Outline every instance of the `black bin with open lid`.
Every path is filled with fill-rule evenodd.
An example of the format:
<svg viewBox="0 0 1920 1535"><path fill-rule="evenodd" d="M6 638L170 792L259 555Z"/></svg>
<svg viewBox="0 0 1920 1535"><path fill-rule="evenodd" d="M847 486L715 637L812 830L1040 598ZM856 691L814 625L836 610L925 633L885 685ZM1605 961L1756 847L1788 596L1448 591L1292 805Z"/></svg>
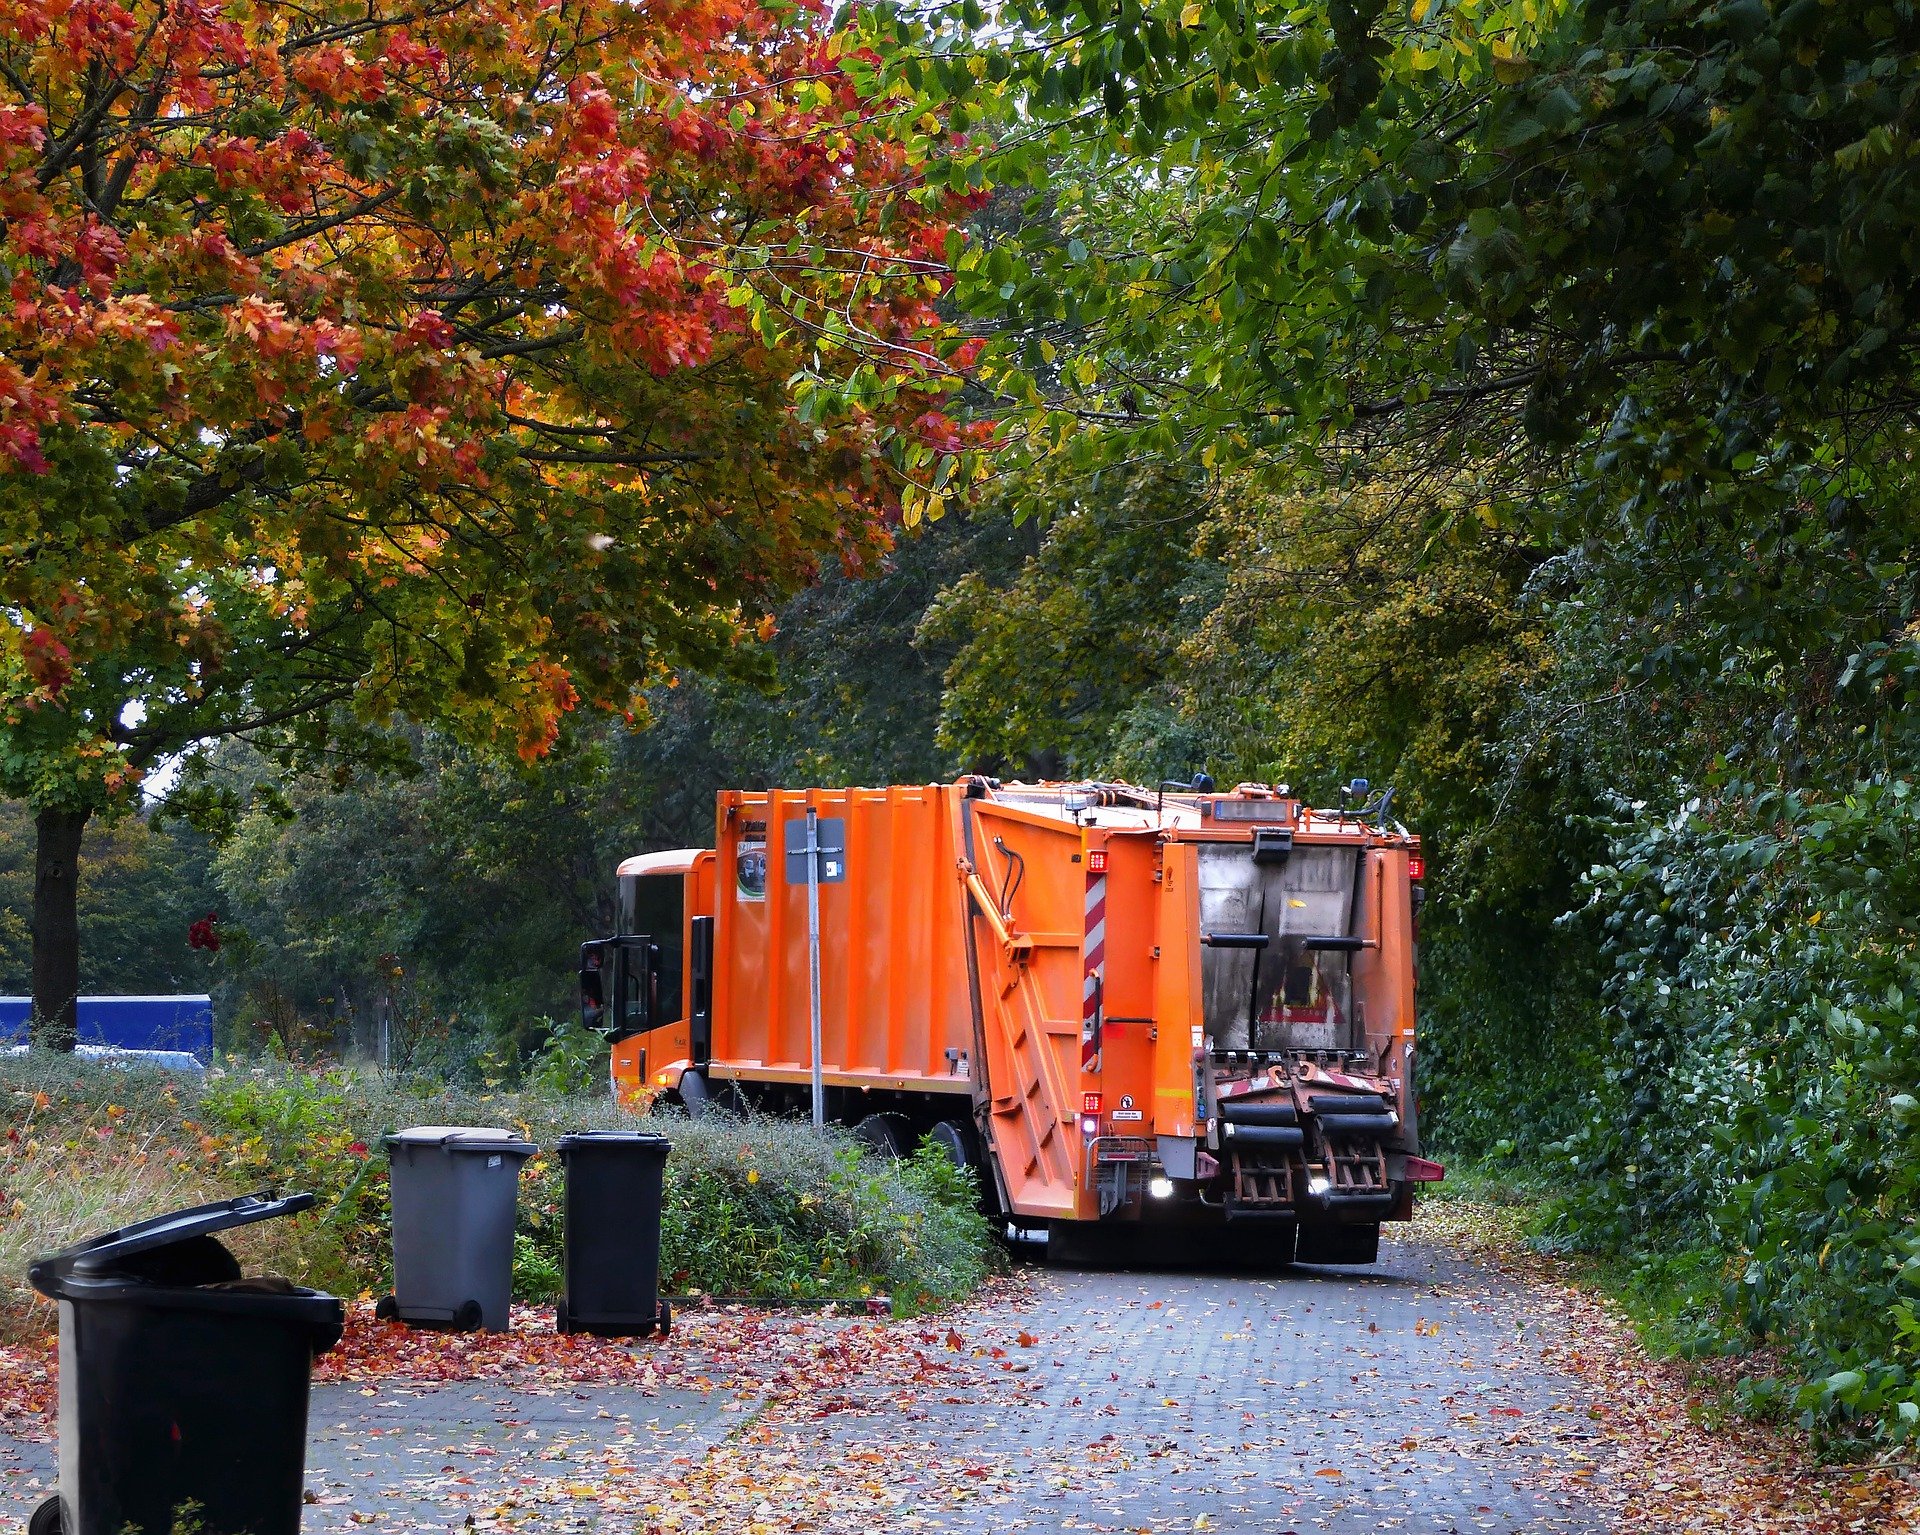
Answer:
<svg viewBox="0 0 1920 1535"><path fill-rule="evenodd" d="M105 1233L31 1264L28 1276L35 1290L59 1302L59 1491L32 1516L30 1535L171 1535L177 1522L208 1535L297 1535L301 1518L311 1366L341 1338L345 1311L339 1299L268 1275L249 1278L215 1233L304 1210L315 1204L311 1193L249 1196L186 1209Z"/></svg>

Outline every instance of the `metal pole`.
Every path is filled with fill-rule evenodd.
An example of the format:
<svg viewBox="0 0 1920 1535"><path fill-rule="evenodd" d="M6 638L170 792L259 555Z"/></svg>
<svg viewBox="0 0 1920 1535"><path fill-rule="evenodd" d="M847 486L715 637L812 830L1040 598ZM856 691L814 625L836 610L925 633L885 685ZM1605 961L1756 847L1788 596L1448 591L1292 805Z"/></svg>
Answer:
<svg viewBox="0 0 1920 1535"><path fill-rule="evenodd" d="M810 805L806 811L806 858L807 876L811 1062L812 1116L816 1129L825 1126L822 1056L822 1022L819 893L819 844L817 810Z"/></svg>

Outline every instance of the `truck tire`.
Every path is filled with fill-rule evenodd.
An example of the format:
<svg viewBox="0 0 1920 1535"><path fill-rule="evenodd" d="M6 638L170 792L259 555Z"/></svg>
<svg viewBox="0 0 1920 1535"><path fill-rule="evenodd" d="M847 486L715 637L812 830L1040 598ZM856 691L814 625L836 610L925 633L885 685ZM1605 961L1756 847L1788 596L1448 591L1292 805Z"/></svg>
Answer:
<svg viewBox="0 0 1920 1535"><path fill-rule="evenodd" d="M1302 1222L1298 1230L1295 1261L1304 1264L1337 1265L1363 1265L1377 1262L1380 1236L1380 1223L1337 1224L1320 1222Z"/></svg>
<svg viewBox="0 0 1920 1535"><path fill-rule="evenodd" d="M868 1115L855 1126L853 1137L881 1156L896 1160L907 1156L912 1148L911 1126L904 1116L896 1113L883 1112Z"/></svg>
<svg viewBox="0 0 1920 1535"><path fill-rule="evenodd" d="M1143 1246L1143 1228L1136 1222L1115 1225L1087 1220L1055 1220L1049 1222L1046 1255L1048 1266L1105 1269L1124 1268L1148 1259Z"/></svg>
<svg viewBox="0 0 1920 1535"><path fill-rule="evenodd" d="M956 1120L938 1122L929 1133L928 1138L945 1153L954 1166L960 1169L978 1171L981 1165L978 1137L972 1126Z"/></svg>
<svg viewBox="0 0 1920 1535"><path fill-rule="evenodd" d="M700 1119L708 1113L712 1105L712 1097L704 1073L688 1069L681 1076L678 1089L681 1100L691 1119Z"/></svg>

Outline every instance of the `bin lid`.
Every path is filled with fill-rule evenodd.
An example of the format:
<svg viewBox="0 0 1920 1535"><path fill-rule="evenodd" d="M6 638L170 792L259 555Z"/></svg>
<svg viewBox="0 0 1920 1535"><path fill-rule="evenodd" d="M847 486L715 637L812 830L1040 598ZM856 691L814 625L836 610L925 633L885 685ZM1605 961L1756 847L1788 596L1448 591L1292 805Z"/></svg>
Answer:
<svg viewBox="0 0 1920 1535"><path fill-rule="evenodd" d="M669 1137L656 1132L617 1130L593 1130L568 1133L555 1142L555 1149L562 1154L574 1149L590 1147L622 1146L640 1149L657 1150L663 1154L671 1150Z"/></svg>
<svg viewBox="0 0 1920 1535"><path fill-rule="evenodd" d="M402 1129L386 1137L386 1145L433 1146L448 1150L532 1155L538 1148L507 1128L463 1126L417 1126Z"/></svg>
<svg viewBox="0 0 1920 1535"><path fill-rule="evenodd" d="M43 1294L56 1295L47 1286L67 1277L105 1276L133 1255L193 1240L216 1232L306 1210L315 1204L315 1196L307 1191L280 1196L244 1195L159 1216L100 1234L35 1262L30 1268L30 1280Z"/></svg>

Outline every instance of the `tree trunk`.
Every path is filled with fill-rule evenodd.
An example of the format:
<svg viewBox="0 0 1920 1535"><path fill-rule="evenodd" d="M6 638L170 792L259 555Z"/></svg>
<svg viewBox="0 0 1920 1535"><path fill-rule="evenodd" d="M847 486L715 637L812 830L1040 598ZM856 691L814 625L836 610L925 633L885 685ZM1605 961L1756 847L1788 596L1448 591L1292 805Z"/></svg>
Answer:
<svg viewBox="0 0 1920 1535"><path fill-rule="evenodd" d="M77 909L79 856L82 836L90 811L49 809L38 812L32 933L32 1042L40 1047L71 1052L76 1043L80 953Z"/></svg>

